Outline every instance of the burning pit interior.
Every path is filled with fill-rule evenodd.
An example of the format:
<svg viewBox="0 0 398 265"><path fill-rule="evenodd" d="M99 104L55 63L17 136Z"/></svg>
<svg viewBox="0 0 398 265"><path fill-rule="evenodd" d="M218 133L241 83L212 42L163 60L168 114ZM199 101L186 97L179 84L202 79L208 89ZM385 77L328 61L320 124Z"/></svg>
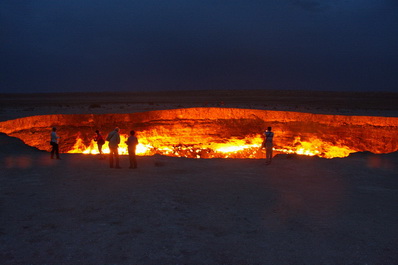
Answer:
<svg viewBox="0 0 398 265"><path fill-rule="evenodd" d="M140 143L137 149L137 154L148 156L157 154L177 157L200 158L263 158L264 154L260 147L263 140L262 133L267 126L272 126L275 135L274 140L274 155L281 153L290 153L322 157L326 158L345 157L354 152L368 151L377 154L394 152L398 150L398 118L390 117L358 116L326 115L294 112L228 108L189 108L185 109L164 110L125 114L82 114L33 116L0 122L0 131L9 135L20 139L28 145L44 150L50 150L49 140L51 129L55 125L60 138L60 153L71 153L98 154L96 144L93 140L96 128L100 130L104 137L117 126L121 129L121 142L119 150L120 154L127 154L127 147L124 142L128 136L130 130L136 130ZM103 147L104 153L109 153L107 143Z"/></svg>

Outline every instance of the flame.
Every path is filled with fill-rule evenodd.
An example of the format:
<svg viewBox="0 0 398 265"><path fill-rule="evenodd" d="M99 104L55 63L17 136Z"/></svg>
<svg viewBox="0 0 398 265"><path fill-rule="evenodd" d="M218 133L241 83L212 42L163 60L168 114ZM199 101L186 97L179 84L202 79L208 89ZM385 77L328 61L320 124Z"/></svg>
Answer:
<svg viewBox="0 0 398 265"><path fill-rule="evenodd" d="M202 139L197 140L195 144L183 144L167 136L162 137L151 132L142 131L138 137L140 142L137 147L136 154L140 156L151 156L157 154L176 157L201 158L264 158L264 150L261 148L263 140L262 135L247 136L243 139L239 138L232 138L228 139L223 142L213 142L205 137ZM291 144L282 145L279 143L274 143L274 148L275 154L279 153L294 154L310 156L317 156L327 158L345 157L356 151L344 145L337 143L333 144L325 142L315 137L303 142L300 137L296 137ZM75 145L68 153L99 154L96 142L92 139L89 145L85 145L78 134ZM124 155L128 154L126 142L128 137L126 134L120 134L121 141L119 145L119 154ZM105 155L110 153L107 141L103 146L102 150Z"/></svg>
<svg viewBox="0 0 398 265"><path fill-rule="evenodd" d="M317 138L313 138L309 141L301 141L301 137L296 137L293 143L293 146L277 149L276 150L283 153L304 155L309 156L317 156L330 159L333 158L338 158L347 157L351 153L358 152L342 144L332 145L330 143L324 142Z"/></svg>
<svg viewBox="0 0 398 265"><path fill-rule="evenodd" d="M93 138L88 146L84 144L82 139L78 135L76 142L73 147L72 150L68 151L68 153L72 153L95 154L99 154L99 151L96 143ZM127 141L128 136L124 134L120 134L120 142L118 150L119 150L119 154L126 155L128 154L128 150L127 145L125 142ZM153 148L149 145L141 143L137 145L136 150L136 154L139 155L150 155L150 149ZM102 153L107 154L111 153L110 152L108 142L105 142L105 143L102 148Z"/></svg>

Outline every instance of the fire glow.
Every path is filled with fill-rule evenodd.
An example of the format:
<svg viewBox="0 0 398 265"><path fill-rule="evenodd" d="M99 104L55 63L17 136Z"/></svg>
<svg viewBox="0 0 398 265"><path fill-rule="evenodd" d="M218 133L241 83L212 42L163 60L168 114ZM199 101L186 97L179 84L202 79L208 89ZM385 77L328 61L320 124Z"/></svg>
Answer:
<svg viewBox="0 0 398 265"><path fill-rule="evenodd" d="M52 125L57 127L57 132L60 137L60 153L71 153L98 154L97 146L93 139L96 129L100 130L104 137L116 127L120 127L121 141L119 148L119 154L127 154L126 138L130 130L135 130L140 143L137 148L137 154L141 156L163 155L176 157L199 158L264 158L264 150L261 146L263 141L263 133L265 128L271 125L275 134L274 141L274 155L281 153L323 157L324 158L347 157L350 153L367 151L377 154L396 152L398 148L398 118L392 117L330 115L294 112L228 108L189 108L122 114L92 114L50 115L34 116L0 122L0 132L19 138L27 144L42 150L50 150L49 137ZM106 142L102 149L105 154L110 152Z"/></svg>
<svg viewBox="0 0 398 265"><path fill-rule="evenodd" d="M263 140L262 135L257 135L251 138L241 139L231 139L225 143L214 143L191 145L180 145L174 146L156 145L157 142L162 142L155 140L153 145L147 138L141 136L140 143L137 147L136 154L140 156L152 156L156 154L176 157L199 158L263 158L263 152L261 148ZM301 141L298 136L294 142L294 146L278 147L274 148L275 153L279 153L294 154L310 156L317 156L327 158L345 157L356 151L344 146L332 146L318 139L314 139L310 142L306 141ZM80 138L78 138L72 149L67 153L79 153L97 155L99 151L96 143L93 139L87 147ZM120 155L127 155L128 153L126 142L128 137L126 134L121 134L121 142L118 149ZM107 141L102 148L103 154L109 154L109 149Z"/></svg>

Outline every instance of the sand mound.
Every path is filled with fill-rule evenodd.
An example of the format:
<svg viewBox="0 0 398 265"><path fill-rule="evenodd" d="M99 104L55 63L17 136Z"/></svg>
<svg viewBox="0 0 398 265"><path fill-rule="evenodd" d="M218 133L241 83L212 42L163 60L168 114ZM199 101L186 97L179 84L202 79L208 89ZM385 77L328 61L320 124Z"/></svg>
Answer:
<svg viewBox="0 0 398 265"><path fill-rule="evenodd" d="M24 142L17 138L8 136L7 134L1 133L0 134L0 154L27 154L40 153L44 153L44 151L40 151L39 149L26 145Z"/></svg>

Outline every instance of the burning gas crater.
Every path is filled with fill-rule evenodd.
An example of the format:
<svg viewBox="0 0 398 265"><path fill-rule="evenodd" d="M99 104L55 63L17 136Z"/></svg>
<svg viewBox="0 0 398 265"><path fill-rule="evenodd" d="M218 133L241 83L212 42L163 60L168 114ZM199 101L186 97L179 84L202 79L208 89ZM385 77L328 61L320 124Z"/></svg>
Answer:
<svg viewBox="0 0 398 265"><path fill-rule="evenodd" d="M0 123L0 132L19 138L29 145L42 150L49 150L49 137L52 126L57 126L60 138L60 151L64 153L74 153L95 154L99 153L93 139L95 130L99 129L104 137L116 127L120 128L121 138L120 153L127 154L127 148L125 141L130 130L136 130L140 143L137 150L138 155L150 156L157 154L178 157L201 158L263 158L264 154L260 147L263 140L262 133L266 127L272 126L275 134L274 141L275 154L280 153L289 153L323 157L328 158L345 157L354 152L367 151L378 154L398 151L398 118L384 117L323 115L293 112L222 108L191 108L126 114L47 115L27 117ZM109 152L106 142L103 148L105 154Z"/></svg>

